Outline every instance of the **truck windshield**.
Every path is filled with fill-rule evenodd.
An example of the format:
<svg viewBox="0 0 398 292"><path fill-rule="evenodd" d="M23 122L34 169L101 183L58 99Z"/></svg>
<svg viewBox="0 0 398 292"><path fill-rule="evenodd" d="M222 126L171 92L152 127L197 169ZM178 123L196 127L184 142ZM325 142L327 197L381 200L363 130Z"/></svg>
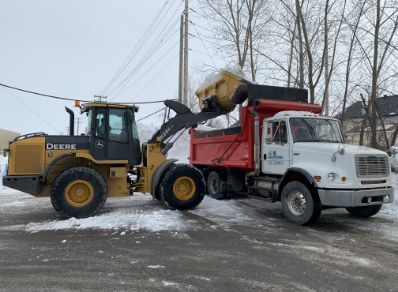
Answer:
<svg viewBox="0 0 398 292"><path fill-rule="evenodd" d="M297 142L317 142L340 143L344 143L344 141L340 128L338 121L324 118L290 118L290 127L294 143Z"/></svg>

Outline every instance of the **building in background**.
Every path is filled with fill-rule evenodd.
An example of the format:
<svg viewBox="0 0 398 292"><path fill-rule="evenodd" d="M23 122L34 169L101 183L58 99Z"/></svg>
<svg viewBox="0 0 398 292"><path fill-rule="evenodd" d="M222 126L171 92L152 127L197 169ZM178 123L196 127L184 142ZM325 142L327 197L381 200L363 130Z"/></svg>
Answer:
<svg viewBox="0 0 398 292"><path fill-rule="evenodd" d="M383 127L380 120L377 121L377 133L378 141L381 141L380 146L385 147L385 140L384 135L387 136L390 145L394 145L398 142L396 138L396 130L398 126L398 95L384 96L377 99L379 112L383 122L384 128ZM370 128L368 125L364 125L366 114L362 101L357 101L346 109L344 116L343 131L345 135L347 143L359 145L361 136L361 132L363 132L363 145L369 146L370 140ZM340 113L335 117L341 120L342 114Z"/></svg>
<svg viewBox="0 0 398 292"><path fill-rule="evenodd" d="M20 136L20 134L18 133L6 130L0 128L0 154L3 155L3 149L8 147L9 142L13 140L18 136Z"/></svg>

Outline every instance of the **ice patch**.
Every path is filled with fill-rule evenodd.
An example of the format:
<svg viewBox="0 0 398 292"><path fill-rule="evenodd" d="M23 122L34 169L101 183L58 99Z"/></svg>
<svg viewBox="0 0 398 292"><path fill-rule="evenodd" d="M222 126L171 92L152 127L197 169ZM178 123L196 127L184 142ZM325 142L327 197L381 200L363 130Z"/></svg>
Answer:
<svg viewBox="0 0 398 292"><path fill-rule="evenodd" d="M159 265L149 265L148 268L153 269L161 269L165 268L165 266Z"/></svg>

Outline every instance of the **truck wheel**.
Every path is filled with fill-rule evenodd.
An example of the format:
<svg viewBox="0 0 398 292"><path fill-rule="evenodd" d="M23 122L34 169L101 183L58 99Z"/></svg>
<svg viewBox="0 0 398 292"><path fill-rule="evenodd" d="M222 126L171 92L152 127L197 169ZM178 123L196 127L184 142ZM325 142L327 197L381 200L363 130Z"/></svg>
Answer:
<svg viewBox="0 0 398 292"><path fill-rule="evenodd" d="M282 211L285 217L290 221L297 224L301 225L305 225L315 221L318 219L321 213L321 205L319 202L315 201L313 196L309 189L302 183L297 181L290 182L284 187L281 195Z"/></svg>
<svg viewBox="0 0 398 292"><path fill-rule="evenodd" d="M91 216L97 213L103 206L107 198L107 186L102 176L93 169L85 167L74 167L65 171L58 176L54 182L51 189L51 201L53 206L57 212L66 217L82 218Z"/></svg>
<svg viewBox="0 0 398 292"><path fill-rule="evenodd" d="M382 204L378 204L380 205L375 205L359 207L347 207L346 209L352 216L365 218L370 217L378 213L382 207Z"/></svg>
<svg viewBox="0 0 398 292"><path fill-rule="evenodd" d="M208 176L207 181L207 187L208 193L212 198L217 199L221 199L225 197L225 186L226 188L225 182L222 181L218 172L214 171L211 171Z"/></svg>
<svg viewBox="0 0 398 292"><path fill-rule="evenodd" d="M205 191L205 184L203 175L199 170L192 166L185 164L176 164L167 170L167 172L161 180L160 183L160 196L162 201L166 202L169 206L180 210L193 208L200 204L204 197Z"/></svg>

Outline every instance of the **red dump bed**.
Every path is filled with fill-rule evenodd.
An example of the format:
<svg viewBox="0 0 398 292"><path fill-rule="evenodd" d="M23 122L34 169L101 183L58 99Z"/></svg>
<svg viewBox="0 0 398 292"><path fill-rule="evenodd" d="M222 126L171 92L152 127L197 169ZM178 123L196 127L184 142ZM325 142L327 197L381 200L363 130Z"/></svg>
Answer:
<svg viewBox="0 0 398 292"><path fill-rule="evenodd" d="M242 108L242 125L225 129L209 131L191 130L190 135L190 163L200 168L207 166L224 168L226 167L243 169L247 171L254 171L254 115L250 113L254 108L250 100L248 105ZM308 111L316 113L320 113L321 110L320 105L288 101L263 99L265 100L257 100L255 109L259 116L260 127L262 125L264 118L272 117L277 113L281 111Z"/></svg>

